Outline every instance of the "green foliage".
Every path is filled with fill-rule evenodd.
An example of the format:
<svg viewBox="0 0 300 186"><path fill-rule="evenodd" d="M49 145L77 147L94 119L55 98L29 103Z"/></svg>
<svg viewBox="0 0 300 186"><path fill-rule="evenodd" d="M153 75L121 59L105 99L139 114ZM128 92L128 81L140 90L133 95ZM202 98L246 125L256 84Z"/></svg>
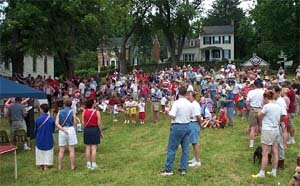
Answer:
<svg viewBox="0 0 300 186"><path fill-rule="evenodd" d="M212 5L212 9L208 12L208 16L203 21L203 25L209 26L226 25L230 25L233 19L234 20L236 24L237 23L244 18L244 13L242 9L238 7L240 4L240 0L216 0Z"/></svg>
<svg viewBox="0 0 300 186"><path fill-rule="evenodd" d="M97 69L98 67L98 52L96 51L82 51L76 59L75 57L76 65L76 69L88 69L92 68L93 69Z"/></svg>
<svg viewBox="0 0 300 186"><path fill-rule="evenodd" d="M259 40L259 43L257 47L257 52L265 56L268 61L274 62L278 60L278 56L281 50L282 50L288 55L288 59L294 59L294 64L299 64L299 33L300 35L299 27L299 17L300 5L298 0L274 1L276 0L259 0L254 10L250 12L254 21L254 25L258 33L257 36Z"/></svg>

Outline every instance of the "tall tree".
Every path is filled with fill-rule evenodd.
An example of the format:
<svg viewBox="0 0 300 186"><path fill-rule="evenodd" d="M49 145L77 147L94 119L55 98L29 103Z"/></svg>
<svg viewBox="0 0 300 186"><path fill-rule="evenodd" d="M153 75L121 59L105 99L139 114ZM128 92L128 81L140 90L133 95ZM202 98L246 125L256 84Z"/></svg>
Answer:
<svg viewBox="0 0 300 186"><path fill-rule="evenodd" d="M235 52L235 56L240 59L246 56L245 49L246 51L245 40L248 39L242 36L244 35L239 34L238 31L240 25L240 21L245 18L245 14L243 11L239 6L240 4L240 0L216 0L212 5L212 9L208 12L207 19L206 17L203 21L203 25L206 26L212 26L229 25L233 24L234 25L235 35L235 46L234 44Z"/></svg>
<svg viewBox="0 0 300 186"><path fill-rule="evenodd" d="M278 59L278 55L282 49L287 55L289 59L294 59L294 69L299 63L299 46L300 22L299 18L300 4L298 0L287 0L283 1L269 0L258 0L256 6L251 13L253 17L254 21L254 25L257 30L259 38L259 43L256 49L267 58L270 62L276 62Z"/></svg>
<svg viewBox="0 0 300 186"><path fill-rule="evenodd" d="M98 31L101 30L100 21L103 17L99 16L101 12L109 10L103 7L105 0L91 0L87 1L83 0L74 0L70 1L58 0L39 1L33 0L10 0L7 7L4 10L5 14L1 30L4 51L1 51L3 56L11 59L13 63L13 72L23 73L23 57L25 53L41 54L48 53L56 54L63 65L65 77L69 78L73 76L74 72L74 56L77 54L81 47L92 48L96 48L99 36Z"/></svg>
<svg viewBox="0 0 300 186"><path fill-rule="evenodd" d="M2 60L7 60L12 62L13 73L23 74L23 61L25 53L40 53L44 52L42 48L43 43L38 39L43 32L40 28L46 25L46 19L42 11L32 4L31 1L9 0L11 1L4 2L7 6L2 5L1 8L2 16L3 20L1 20L0 29L0 38L1 56Z"/></svg>
<svg viewBox="0 0 300 186"><path fill-rule="evenodd" d="M154 15L153 20L157 27L158 28L162 29L166 40L168 50L169 50L171 58L172 66L176 66L182 53L183 47L187 36L191 31L191 22L200 11L200 7L202 0L163 0L165 1L157 0L153 0L153 4L154 4L157 10Z"/></svg>
<svg viewBox="0 0 300 186"><path fill-rule="evenodd" d="M126 60L126 47L130 38L134 33L142 22L145 17L150 10L151 6L150 0L115 0L111 3L114 19L113 21L114 23L113 27L115 31L115 35L118 36L122 37L122 42L120 50L117 48L115 48L115 52L118 57L119 63L120 72L122 73L126 73L127 72L127 68L129 64L128 60Z"/></svg>

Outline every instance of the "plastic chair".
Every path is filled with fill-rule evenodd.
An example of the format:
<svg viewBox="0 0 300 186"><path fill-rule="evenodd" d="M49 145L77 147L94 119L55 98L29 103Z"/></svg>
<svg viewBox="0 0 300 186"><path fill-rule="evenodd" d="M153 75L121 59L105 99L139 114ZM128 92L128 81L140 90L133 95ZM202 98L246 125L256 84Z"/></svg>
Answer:
<svg viewBox="0 0 300 186"><path fill-rule="evenodd" d="M9 144L10 143L8 135L6 131L0 131L0 144Z"/></svg>
<svg viewBox="0 0 300 186"><path fill-rule="evenodd" d="M14 144L18 143L22 143L26 141L27 139L27 135L25 131L26 130L20 129L14 131L13 138Z"/></svg>

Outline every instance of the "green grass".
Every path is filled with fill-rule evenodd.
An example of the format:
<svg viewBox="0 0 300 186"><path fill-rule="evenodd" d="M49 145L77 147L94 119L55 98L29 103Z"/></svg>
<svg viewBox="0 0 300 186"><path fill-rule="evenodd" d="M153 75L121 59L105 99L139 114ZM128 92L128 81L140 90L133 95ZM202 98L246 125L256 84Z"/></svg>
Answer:
<svg viewBox="0 0 300 186"><path fill-rule="evenodd" d="M183 177L178 174L168 177L163 177L159 175L159 171L163 169L166 157L166 150L170 126L169 120L163 115L159 124L155 125L151 123L151 115L147 114L147 120L144 126L130 124L125 126L121 122L112 124L111 119L108 115L102 114L103 123L107 128L104 132L105 137L102 142L98 151L97 157L98 169L93 171L89 171L85 168L84 147L82 140L82 133L79 133L79 145L76 146L76 158L77 170L73 173L69 167L68 152L65 157L62 172L56 171L56 165L47 172L41 172L35 165L35 154L34 150L27 152L18 149L18 180L14 181L13 175L14 171L13 166L13 154L0 155L0 185L100 185L228 185L280 185L287 185L293 174L297 152L299 150L300 138L296 136L297 143L289 147L286 152L286 170L278 172L277 178L266 177L265 179L252 179L251 175L258 172L260 166L252 163L253 149L248 149L248 136L244 131L248 127L246 122L237 117L234 128L218 129L205 129L201 131L201 137L200 141L202 166L197 169L188 169L188 174ZM174 171L178 169L181 150L179 149L176 156ZM0 129L7 129L7 122L2 119ZM299 132L299 116L295 121L295 126ZM57 145L55 151L55 164L57 156ZM259 138L257 137L255 145L259 145ZM55 137L57 142L57 133Z"/></svg>

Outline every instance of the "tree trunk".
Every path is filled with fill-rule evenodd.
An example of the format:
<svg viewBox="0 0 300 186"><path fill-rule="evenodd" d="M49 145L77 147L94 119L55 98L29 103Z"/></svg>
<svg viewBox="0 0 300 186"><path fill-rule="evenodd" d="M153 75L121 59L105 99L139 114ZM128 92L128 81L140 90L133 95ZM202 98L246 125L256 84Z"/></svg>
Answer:
<svg viewBox="0 0 300 186"><path fill-rule="evenodd" d="M128 64L126 58L126 45L129 38L129 36L126 36L123 41L121 48L121 51L119 55L119 61L120 73L127 73L128 68Z"/></svg>
<svg viewBox="0 0 300 186"><path fill-rule="evenodd" d="M12 69L13 77L15 74L19 74L23 75L24 69L24 65L23 58L24 60L24 55L23 51L20 50L20 46L18 46L21 42L21 37L20 39L21 31L18 29L14 29L13 31L11 40L12 46L13 55L11 57L12 65Z"/></svg>
<svg viewBox="0 0 300 186"><path fill-rule="evenodd" d="M13 77L15 74L19 74L23 75L24 69L24 64L23 59L24 61L24 56L23 52L17 51L15 51L14 54L15 55L11 57L12 65L12 69Z"/></svg>
<svg viewBox="0 0 300 186"><path fill-rule="evenodd" d="M67 79L71 79L74 75L74 65L72 61L71 61L68 53L66 52L64 52L58 51L58 55L60 60L63 65L64 69L64 77Z"/></svg>

